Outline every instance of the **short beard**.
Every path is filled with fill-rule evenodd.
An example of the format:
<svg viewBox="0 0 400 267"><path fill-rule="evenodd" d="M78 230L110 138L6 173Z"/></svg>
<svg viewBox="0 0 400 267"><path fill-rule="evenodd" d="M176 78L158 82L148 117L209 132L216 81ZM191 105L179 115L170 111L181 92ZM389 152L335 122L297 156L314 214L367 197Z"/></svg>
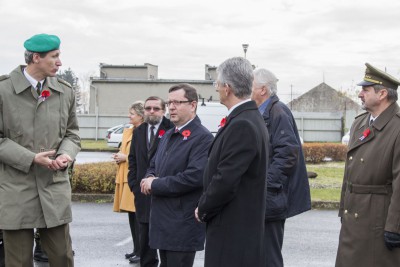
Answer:
<svg viewBox="0 0 400 267"><path fill-rule="evenodd" d="M145 116L144 121L149 124L152 125L156 125L161 122L162 117L154 116Z"/></svg>

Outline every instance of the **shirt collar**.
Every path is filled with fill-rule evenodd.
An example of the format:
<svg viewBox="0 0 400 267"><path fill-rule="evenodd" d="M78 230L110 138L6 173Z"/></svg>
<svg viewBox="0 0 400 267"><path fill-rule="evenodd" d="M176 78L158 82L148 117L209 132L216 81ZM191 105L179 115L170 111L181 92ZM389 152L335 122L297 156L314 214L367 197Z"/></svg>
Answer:
<svg viewBox="0 0 400 267"><path fill-rule="evenodd" d="M258 109L261 114L264 114L265 111L267 106L268 106L269 103L271 98L269 98L261 104L258 108Z"/></svg>
<svg viewBox="0 0 400 267"><path fill-rule="evenodd" d="M238 103L233 106L228 110L228 115L227 113L228 117L232 112L234 109L243 104L247 102L251 101L250 97L249 99L244 100Z"/></svg>
<svg viewBox="0 0 400 267"><path fill-rule="evenodd" d="M26 70L26 69L25 67L23 71L24 75L34 88L36 88L38 82L42 83L41 84L41 88L43 88L43 84L45 80L46 79L44 79L40 81L35 80Z"/></svg>
<svg viewBox="0 0 400 267"><path fill-rule="evenodd" d="M188 122L183 125L179 127L176 127L179 131L186 126L192 121L193 121L194 118L188 121Z"/></svg>

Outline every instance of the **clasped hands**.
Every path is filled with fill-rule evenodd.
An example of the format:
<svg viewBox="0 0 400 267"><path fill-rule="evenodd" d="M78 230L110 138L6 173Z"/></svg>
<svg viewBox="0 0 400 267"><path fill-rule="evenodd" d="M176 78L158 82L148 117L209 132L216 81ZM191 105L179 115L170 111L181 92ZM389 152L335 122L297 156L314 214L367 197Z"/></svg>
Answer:
<svg viewBox="0 0 400 267"><path fill-rule="evenodd" d="M113 152L112 157L117 164L119 164L126 161L127 156L124 154L120 152L116 153L114 153Z"/></svg>
<svg viewBox="0 0 400 267"><path fill-rule="evenodd" d="M157 179L157 177L151 176L152 177L143 178L140 183L141 190L141 194L142 193L146 195L150 195L151 193L151 187L153 180Z"/></svg>
<svg viewBox="0 0 400 267"><path fill-rule="evenodd" d="M66 154L62 154L58 155L54 160L50 158L56 156L56 151L54 150L50 150L52 151L48 151L37 153L35 156L33 161L34 163L48 168L54 171L65 169L68 165L69 162L73 162L70 156Z"/></svg>

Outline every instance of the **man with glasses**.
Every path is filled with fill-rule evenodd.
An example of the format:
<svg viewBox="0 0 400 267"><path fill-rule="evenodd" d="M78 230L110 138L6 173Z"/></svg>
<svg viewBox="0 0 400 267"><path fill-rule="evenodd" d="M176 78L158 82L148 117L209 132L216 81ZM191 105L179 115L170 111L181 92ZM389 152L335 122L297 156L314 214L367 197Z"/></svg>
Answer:
<svg viewBox="0 0 400 267"><path fill-rule="evenodd" d="M208 162L204 175L204 192L199 201L198 207L195 211L197 220L207 223L205 262L206 267L219 267L223 266L236 267L248 266L257 267L263 266L264 257L263 244L267 170L268 162L268 131L255 103L250 100L253 80L253 68L249 61L243 58L232 58L223 62L217 69L217 90L220 96L220 102L228 108L229 114L227 118L221 121L221 127L215 138L209 153Z"/></svg>
<svg viewBox="0 0 400 267"><path fill-rule="evenodd" d="M134 131L131 144L130 152L128 158L129 166L128 183L135 196L136 217L139 222L139 236L141 249L139 257L133 255L128 259L132 263L140 262L141 267L154 267L158 266L158 259L157 250L149 248L149 223L151 200L150 196L141 193L140 186L140 182L145 175L150 163L151 158L153 157L157 149L159 143L167 130L173 127L173 124L164 116L166 107L164 100L156 96L152 96L146 99L144 106L144 122Z"/></svg>
<svg viewBox="0 0 400 267"><path fill-rule="evenodd" d="M203 126L196 114L198 96L195 88L188 84L178 84L169 89L168 103L170 115L170 119L176 127L168 131L161 140L157 151L146 174L146 178L141 181L141 192L152 197L150 220L150 247L159 249L161 261L161 267L188 267L193 266L196 251L204 250L205 229L203 225L196 222L193 211L202 192L202 178L207 159L208 150L213 138L212 134Z"/></svg>

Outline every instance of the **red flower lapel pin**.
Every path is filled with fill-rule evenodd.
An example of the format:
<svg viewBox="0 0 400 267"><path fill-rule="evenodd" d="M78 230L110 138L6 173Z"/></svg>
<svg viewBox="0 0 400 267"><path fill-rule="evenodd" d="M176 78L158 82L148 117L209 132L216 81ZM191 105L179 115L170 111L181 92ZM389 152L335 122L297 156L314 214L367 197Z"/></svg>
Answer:
<svg viewBox="0 0 400 267"><path fill-rule="evenodd" d="M46 98L50 96L50 92L47 90L43 90L40 96L39 95L39 100L42 100L42 102L46 100Z"/></svg>
<svg viewBox="0 0 400 267"><path fill-rule="evenodd" d="M191 134L190 130L184 130L182 133L183 137L184 136L183 140L187 140L188 138Z"/></svg>
<svg viewBox="0 0 400 267"><path fill-rule="evenodd" d="M161 129L160 129L159 133L158 138L163 138L161 137L165 134L165 130Z"/></svg>
<svg viewBox="0 0 400 267"><path fill-rule="evenodd" d="M226 117L222 118L222 119L219 126L217 127L221 128L225 126L226 122Z"/></svg>
<svg viewBox="0 0 400 267"><path fill-rule="evenodd" d="M367 137L368 137L371 132L369 128L368 127L365 131L364 129L363 135L358 139L361 141L362 141Z"/></svg>

